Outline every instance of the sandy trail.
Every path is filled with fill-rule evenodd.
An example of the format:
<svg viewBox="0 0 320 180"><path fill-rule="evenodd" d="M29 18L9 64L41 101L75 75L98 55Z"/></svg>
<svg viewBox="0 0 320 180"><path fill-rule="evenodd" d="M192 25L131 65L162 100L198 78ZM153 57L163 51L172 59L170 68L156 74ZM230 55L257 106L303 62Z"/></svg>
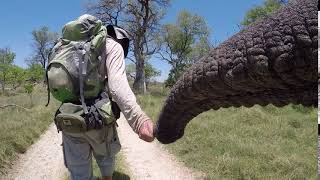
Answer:
<svg viewBox="0 0 320 180"><path fill-rule="evenodd" d="M137 135L132 130L126 121L123 116L117 121L119 125L118 130L123 152L128 167L130 168L132 179L145 180L143 179L161 180L165 179L172 180L178 180L201 179L203 173L197 173L185 167L175 159L173 155L169 154L160 144L155 142L151 143L147 143L139 139ZM63 163L63 156L61 144L61 133L58 134L55 126L53 123L45 133L41 136L39 140L28 149L26 153L19 155L18 159L10 170L6 176L0 177L0 179L9 180L53 180L62 179L67 175L67 171Z"/></svg>
<svg viewBox="0 0 320 180"><path fill-rule="evenodd" d="M139 139L137 135L133 132L131 128L123 117L123 116L117 121L119 125L118 132L119 136L122 146L122 150L125 156L126 162L132 174L131 178L141 180L147 179L158 180L177 180L202 179L202 174L194 172L191 170L185 167L175 159L173 155L169 154L159 143L155 142L151 143L147 143Z"/></svg>
<svg viewBox="0 0 320 180"><path fill-rule="evenodd" d="M15 180L54 180L61 179L66 176L67 171L64 165L63 160L63 156L61 144L62 140L61 137L61 133L58 134L55 125L51 124L47 131L42 135L41 135L40 139L27 150L26 153L19 155L18 159L5 177L0 177L0 179L10 180L14 179Z"/></svg>

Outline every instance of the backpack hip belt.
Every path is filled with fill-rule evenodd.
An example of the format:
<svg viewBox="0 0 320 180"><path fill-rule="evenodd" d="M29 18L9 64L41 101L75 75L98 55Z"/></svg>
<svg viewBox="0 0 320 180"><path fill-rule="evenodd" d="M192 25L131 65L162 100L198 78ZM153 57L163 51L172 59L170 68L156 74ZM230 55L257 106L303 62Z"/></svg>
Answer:
<svg viewBox="0 0 320 180"><path fill-rule="evenodd" d="M120 116L120 112L118 107L114 107L117 105L110 100L106 92L102 92L99 97L86 103L86 108L89 112L85 114L82 104L67 103L63 103L57 111L54 118L58 131L64 131L73 133L77 133L84 132L94 129L100 129L106 126L112 126Z"/></svg>

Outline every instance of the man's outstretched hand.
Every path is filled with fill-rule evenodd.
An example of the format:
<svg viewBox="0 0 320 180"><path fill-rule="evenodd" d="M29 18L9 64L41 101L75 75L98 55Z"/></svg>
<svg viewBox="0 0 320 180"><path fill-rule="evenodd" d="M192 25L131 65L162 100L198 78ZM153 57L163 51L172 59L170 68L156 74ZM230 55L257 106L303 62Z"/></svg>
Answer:
<svg viewBox="0 0 320 180"><path fill-rule="evenodd" d="M140 128L139 133L139 138L147 142L151 142L153 141L155 137L154 136L154 125L152 121L150 120L148 120L144 122L143 123Z"/></svg>

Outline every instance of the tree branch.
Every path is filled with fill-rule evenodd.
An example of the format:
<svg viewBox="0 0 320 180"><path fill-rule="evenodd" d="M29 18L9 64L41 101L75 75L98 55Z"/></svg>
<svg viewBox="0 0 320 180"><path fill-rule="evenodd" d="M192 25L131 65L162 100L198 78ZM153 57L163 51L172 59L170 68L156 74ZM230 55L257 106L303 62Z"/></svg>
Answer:
<svg viewBox="0 0 320 180"><path fill-rule="evenodd" d="M136 60L132 57L127 56L126 58L128 59L135 64L136 64Z"/></svg>

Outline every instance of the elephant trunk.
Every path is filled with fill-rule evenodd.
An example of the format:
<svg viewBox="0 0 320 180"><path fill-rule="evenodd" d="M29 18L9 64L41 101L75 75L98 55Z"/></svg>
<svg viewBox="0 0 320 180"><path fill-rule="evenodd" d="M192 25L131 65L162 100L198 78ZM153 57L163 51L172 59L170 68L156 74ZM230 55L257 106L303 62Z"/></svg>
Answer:
<svg viewBox="0 0 320 180"><path fill-rule="evenodd" d="M317 0L299 0L289 3L289 4L270 16L249 26L226 41L217 47L211 50L209 54L202 58L195 64L185 72L173 87L164 105L157 123L157 139L162 143L171 143L182 137L187 123L193 118L199 114L210 109L218 109L221 107L227 108L232 106L237 107L243 106L250 107L256 104L264 106L270 103L280 107L290 103L297 104L301 104L305 106L317 106L317 51L318 41Z"/></svg>

